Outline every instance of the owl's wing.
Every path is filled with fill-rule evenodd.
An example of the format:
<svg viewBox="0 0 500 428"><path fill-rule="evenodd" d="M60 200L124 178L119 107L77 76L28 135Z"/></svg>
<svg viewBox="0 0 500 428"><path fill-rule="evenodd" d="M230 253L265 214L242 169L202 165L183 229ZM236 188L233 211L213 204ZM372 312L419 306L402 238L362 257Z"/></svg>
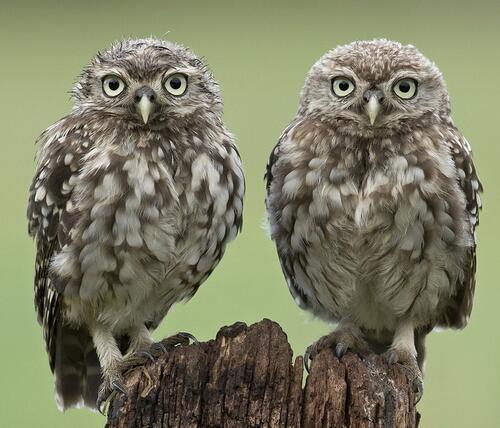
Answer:
<svg viewBox="0 0 500 428"><path fill-rule="evenodd" d="M266 189L268 195L270 188L273 179L273 175L272 170L279 157L280 146L282 141L286 140L291 129L297 125L298 119L292 121L289 125L283 132L278 140L278 142L273 149L270 155L268 162L266 166L266 171L264 177L266 184Z"/></svg>
<svg viewBox="0 0 500 428"><path fill-rule="evenodd" d="M42 327L51 369L54 369L55 347L55 341L60 301L60 293L50 279L50 264L54 254L63 246L68 237L69 227L64 221L67 203L71 197L72 187L72 176L79 170L82 157L90 145L81 128L69 117L62 120L46 130L40 137L38 141L39 146L36 172L29 191L29 197L27 213L29 233L36 241L35 280L34 279L35 304L38 320Z"/></svg>
<svg viewBox="0 0 500 428"><path fill-rule="evenodd" d="M470 245L465 262L464 276L457 288L457 293L452 299L447 309L438 325L446 327L461 328L465 327L471 312L475 288L476 258L476 241L475 230L479 223L479 211L481 208L481 203L480 194L483 190L482 185L477 175L475 167L473 162L471 149L467 140L454 129L452 129L452 138L447 141L457 172L459 185L465 196L467 216L469 221L470 235L474 242Z"/></svg>
<svg viewBox="0 0 500 428"><path fill-rule="evenodd" d="M309 305L307 296L297 284L293 267L294 260L298 264L303 264L302 260L296 258L295 256L288 252L282 252L278 247L278 256L283 273L287 281L287 284L290 292L297 305L303 309L306 309ZM273 169L276 164L279 160L281 144L288 138L291 130L301 121L296 117L282 133L276 145L271 152L266 168L264 178L266 182L266 206L270 217L273 210L270 201L270 196L271 186L274 178Z"/></svg>

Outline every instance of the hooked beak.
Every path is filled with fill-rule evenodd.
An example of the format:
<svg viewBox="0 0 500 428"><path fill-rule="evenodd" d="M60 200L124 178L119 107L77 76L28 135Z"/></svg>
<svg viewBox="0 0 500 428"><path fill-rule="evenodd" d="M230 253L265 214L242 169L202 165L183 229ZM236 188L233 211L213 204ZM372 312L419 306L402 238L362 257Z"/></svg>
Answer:
<svg viewBox="0 0 500 428"><path fill-rule="evenodd" d="M380 111L381 106L379 101L376 95L372 95L369 100L365 107L365 109L370 121L370 124L373 125Z"/></svg>
<svg viewBox="0 0 500 428"><path fill-rule="evenodd" d="M149 99L147 96L142 96L139 102L136 107L141 116L143 120L144 124L147 124L150 115L153 109L154 105Z"/></svg>
<svg viewBox="0 0 500 428"><path fill-rule="evenodd" d="M377 88L371 88L366 91L363 96L363 100L365 101L365 110L368 116L371 125L373 126L380 112L381 108L381 104L384 100L384 95L383 91Z"/></svg>
<svg viewBox="0 0 500 428"><path fill-rule="evenodd" d="M147 124L150 116L153 111L156 107L156 95L153 89L148 86L144 86L136 91L134 100L136 109L142 118L144 124Z"/></svg>

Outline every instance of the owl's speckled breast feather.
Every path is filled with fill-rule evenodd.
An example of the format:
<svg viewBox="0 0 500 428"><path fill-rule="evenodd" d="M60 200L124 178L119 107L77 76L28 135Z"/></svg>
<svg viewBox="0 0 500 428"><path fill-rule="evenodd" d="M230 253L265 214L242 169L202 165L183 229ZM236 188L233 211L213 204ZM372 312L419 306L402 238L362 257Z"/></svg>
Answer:
<svg viewBox="0 0 500 428"><path fill-rule="evenodd" d="M339 320L349 313L356 318L361 326L392 330L399 317L411 312L419 326L440 313L444 304L441 299L453 292L461 273L459 266L472 242L465 212L465 197L449 197L459 194L457 175L447 146L438 142L445 138L453 138L452 129L448 136L441 135L436 127L425 133L420 131L392 138L366 139L337 135L324 125L305 120L291 127L278 145L279 156L272 167L272 177L267 201L269 210L277 215L270 217L272 237L276 242L281 262L293 294L307 307L326 319Z"/></svg>
<svg viewBox="0 0 500 428"><path fill-rule="evenodd" d="M52 270L54 280L64 295L63 302L67 319L77 324L95 319L114 325L117 331L125 330L139 321L157 325L169 309L175 302L191 296L214 268L222 256L227 242L235 238L241 224L243 188L243 179L239 157L229 135L217 128L193 138L181 132L177 134L164 134L157 132L130 131L126 133L103 132L102 124L96 129L86 124L81 131L92 143L85 155L85 162L68 181L72 189L71 198L60 218L68 231L67 244L55 255Z"/></svg>

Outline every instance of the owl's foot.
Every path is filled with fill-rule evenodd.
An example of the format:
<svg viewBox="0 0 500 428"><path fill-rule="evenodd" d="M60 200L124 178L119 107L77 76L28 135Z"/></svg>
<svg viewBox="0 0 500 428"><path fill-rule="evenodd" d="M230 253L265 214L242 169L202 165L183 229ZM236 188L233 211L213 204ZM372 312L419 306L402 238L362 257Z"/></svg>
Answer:
<svg viewBox="0 0 500 428"><path fill-rule="evenodd" d="M383 354L383 355L390 365L398 363L402 365L406 371L410 380L412 383L412 388L415 395L415 404L419 402L423 394L423 390L424 386L422 373L418 365L417 360L413 353L405 349L397 349L391 348Z"/></svg>
<svg viewBox="0 0 500 428"><path fill-rule="evenodd" d="M170 351L177 346L183 346L198 342L194 336L188 333L180 332L151 345L148 349L139 350L131 353L122 359L119 363L115 364L113 370L108 370L104 375L104 380L101 385L98 393L97 408L104 415L112 400L120 393L127 396L127 391L124 385L123 375L135 367L145 365L153 362L161 355Z"/></svg>
<svg viewBox="0 0 500 428"><path fill-rule="evenodd" d="M144 365L150 362L154 362L156 359L154 354L149 350L139 350L129 354L121 361L119 365L122 374L124 374L135 367Z"/></svg>
<svg viewBox="0 0 500 428"><path fill-rule="evenodd" d="M128 394L123 382L123 378L119 370L111 372L104 375L104 379L99 388L97 402L96 401L97 408L101 414L105 415L110 404L119 392L120 393L127 397Z"/></svg>
<svg viewBox="0 0 500 428"><path fill-rule="evenodd" d="M304 364L307 371L309 372L309 363L321 350L328 348L333 350L338 358L341 358L349 350L356 352L364 352L369 350L369 346L362 336L358 329L350 325L348 326L341 326L328 335L322 337L317 341L308 347L304 355Z"/></svg>
<svg viewBox="0 0 500 428"><path fill-rule="evenodd" d="M193 343L198 343L195 337L189 333L181 332L153 344L147 349L138 350L129 354L120 362L119 367L122 373L124 374L135 367L145 365L149 363L154 363L162 354L167 353L177 346L184 346Z"/></svg>

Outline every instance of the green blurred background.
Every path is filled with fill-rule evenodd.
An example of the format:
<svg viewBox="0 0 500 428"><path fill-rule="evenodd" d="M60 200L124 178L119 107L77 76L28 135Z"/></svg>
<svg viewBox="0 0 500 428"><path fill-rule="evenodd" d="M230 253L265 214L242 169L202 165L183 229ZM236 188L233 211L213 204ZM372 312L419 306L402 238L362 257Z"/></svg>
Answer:
<svg viewBox="0 0 500 428"><path fill-rule="evenodd" d="M207 59L222 87L226 123L237 137L244 162L248 186L243 234L231 245L220 266L189 303L175 307L155 334L158 339L180 330L190 331L201 340L212 338L220 326L240 320L251 323L267 317L278 321L287 333L296 354L332 328L298 310L285 285L273 246L262 229L264 218L264 185L262 177L269 152L283 129L294 116L304 75L315 60L331 47L357 39L388 38L415 45L438 64L447 81L452 100L454 120L473 145L478 169L486 190L479 234L479 268L475 306L469 326L462 332L449 331L431 334L428 344L428 362L425 393L419 409L422 414L422 427L500 427L500 352L498 267L500 263L497 221L500 211L500 144L498 128L500 109L500 2L420 1L381 1L277 2L113 1L86 1L72 2L0 2L0 95L0 160L0 303L1 352L0 425L4 427L103 427L105 418L83 409L59 413L53 400L53 386L40 331L34 315L32 288L34 250L26 231L25 211L27 192L34 169L34 140L43 129L67 113L71 106L68 92L81 69L98 50L123 37L157 36L183 43Z"/></svg>

